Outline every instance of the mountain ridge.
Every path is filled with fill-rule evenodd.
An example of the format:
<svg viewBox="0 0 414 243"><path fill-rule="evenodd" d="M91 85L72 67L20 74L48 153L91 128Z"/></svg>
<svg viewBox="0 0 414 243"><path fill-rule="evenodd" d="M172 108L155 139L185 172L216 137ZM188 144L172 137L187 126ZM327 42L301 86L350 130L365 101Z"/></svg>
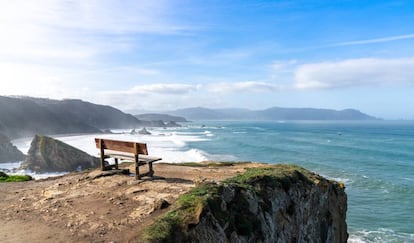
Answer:
<svg viewBox="0 0 414 243"><path fill-rule="evenodd" d="M276 107L276 106L261 110L254 110L239 108L213 109L202 107L195 107L180 109L173 111L164 112L167 114L185 117L186 119L193 120L233 120L231 119L240 120L378 120L379 118L374 117L355 109L347 109L339 110L316 108L290 108Z"/></svg>
<svg viewBox="0 0 414 243"><path fill-rule="evenodd" d="M171 126L175 124L165 124L161 121L143 121L131 115L111 106L96 104L78 99L67 99L59 100L22 96L0 96L0 132L12 139L15 138L32 136L36 134L42 134L46 135L57 134L82 133L100 133L104 130L110 129L129 128L135 128L149 126L158 126L162 127Z"/></svg>

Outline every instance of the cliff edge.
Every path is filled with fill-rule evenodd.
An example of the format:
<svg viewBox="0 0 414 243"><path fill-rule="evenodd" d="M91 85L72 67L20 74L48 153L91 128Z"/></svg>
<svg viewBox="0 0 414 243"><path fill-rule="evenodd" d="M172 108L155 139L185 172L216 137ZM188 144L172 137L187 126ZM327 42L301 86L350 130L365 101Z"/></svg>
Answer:
<svg viewBox="0 0 414 243"><path fill-rule="evenodd" d="M151 242L346 242L348 237L346 220L347 200L343 184L331 181L297 166L283 164L261 168L249 168L245 173L226 180L219 184L212 183L200 185L180 197L175 207L159 219L145 231L144 240Z"/></svg>

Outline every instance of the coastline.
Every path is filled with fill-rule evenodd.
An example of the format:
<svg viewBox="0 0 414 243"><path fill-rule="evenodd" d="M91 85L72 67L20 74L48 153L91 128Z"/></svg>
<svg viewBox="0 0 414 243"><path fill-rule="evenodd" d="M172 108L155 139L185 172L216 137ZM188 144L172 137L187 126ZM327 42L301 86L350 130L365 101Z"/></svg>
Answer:
<svg viewBox="0 0 414 243"><path fill-rule="evenodd" d="M204 121L206 122L191 123L184 127L175 129L161 129L148 137L150 142L149 151L157 156L163 157L165 162L169 155L173 162L188 161L219 160L230 161L266 161L272 164L281 162L298 164L328 178L344 182L347 186L347 192L349 196L348 223L351 242L372 242L378 239L385 241L391 241L397 239L403 242L414 240L412 212L414 208L409 202L414 200L414 186L413 182L414 168L412 161L414 157L414 146L413 139L414 123L410 122L387 121L365 122L346 122L342 123L332 122L242 122ZM151 148L158 147L159 154ZM92 144L92 152L97 152ZM235 159L227 159L229 155ZM167 142L161 141L168 138Z"/></svg>

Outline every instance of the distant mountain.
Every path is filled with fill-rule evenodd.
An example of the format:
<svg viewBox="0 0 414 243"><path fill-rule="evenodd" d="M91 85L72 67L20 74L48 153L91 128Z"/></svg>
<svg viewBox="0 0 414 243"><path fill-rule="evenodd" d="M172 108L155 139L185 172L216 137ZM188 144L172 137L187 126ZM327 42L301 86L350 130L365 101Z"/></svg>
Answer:
<svg viewBox="0 0 414 243"><path fill-rule="evenodd" d="M190 120L375 120L376 118L363 113L357 110L352 109L338 110L325 109L305 108L287 108L273 107L268 109L262 110L234 109L211 109L199 107L194 108L189 108L172 111L165 113L184 117Z"/></svg>
<svg viewBox="0 0 414 243"><path fill-rule="evenodd" d="M158 120L165 122L188 122L184 117L174 116L166 114L152 113L144 113L146 114L141 114L135 115L135 117L141 120L146 121L160 121Z"/></svg>
<svg viewBox="0 0 414 243"><path fill-rule="evenodd" d="M95 133L100 132L105 129L122 128L132 128L148 126L158 126L163 127L167 125L160 121L154 122L142 121L111 106L99 105L84 101L71 99L61 100L57 100L28 97L6 97L0 96L0 132L11 138L15 138L40 134L91 133Z"/></svg>
<svg viewBox="0 0 414 243"><path fill-rule="evenodd" d="M30 136L37 133L48 134L68 133L99 132L99 129L86 123L83 123L75 119L67 119L56 114L54 112L30 99L5 97L0 96L0 132L11 138Z"/></svg>

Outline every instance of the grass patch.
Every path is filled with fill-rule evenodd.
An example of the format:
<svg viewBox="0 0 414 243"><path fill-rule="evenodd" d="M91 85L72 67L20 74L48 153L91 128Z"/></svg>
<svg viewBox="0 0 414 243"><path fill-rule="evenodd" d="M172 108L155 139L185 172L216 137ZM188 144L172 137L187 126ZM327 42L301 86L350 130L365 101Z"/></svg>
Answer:
<svg viewBox="0 0 414 243"><path fill-rule="evenodd" d="M208 204L208 199L217 194L217 185L203 184L194 188L189 192L179 197L176 204L175 208L156 220L152 225L144 230L143 239L148 242L179 242L180 237L184 236L189 225L197 224L200 216L203 210Z"/></svg>
<svg viewBox="0 0 414 243"><path fill-rule="evenodd" d="M33 179L31 176L27 175L11 175L3 176L5 175L0 175L0 183L5 182L16 182L29 181Z"/></svg>
<svg viewBox="0 0 414 243"><path fill-rule="evenodd" d="M314 173L310 172L303 168L295 165L279 164L271 166L267 167L246 168L246 172L225 180L223 183L235 183L244 186L253 185L257 182L263 182L267 185L272 186L281 186L285 188L289 187L291 183L300 180L311 182L316 175Z"/></svg>

